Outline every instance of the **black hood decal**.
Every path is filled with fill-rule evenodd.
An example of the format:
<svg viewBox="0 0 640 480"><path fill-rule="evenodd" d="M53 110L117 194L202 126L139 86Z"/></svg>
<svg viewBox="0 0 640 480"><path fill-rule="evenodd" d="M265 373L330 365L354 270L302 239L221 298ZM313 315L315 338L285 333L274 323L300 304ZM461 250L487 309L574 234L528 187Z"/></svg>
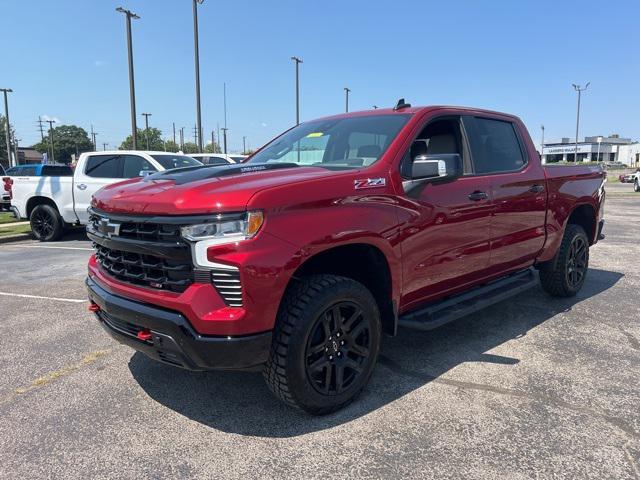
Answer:
<svg viewBox="0 0 640 480"><path fill-rule="evenodd" d="M156 173L143 178L142 181L146 182L160 180L173 180L176 185L180 185L203 180L247 173L288 168L296 168L300 166L295 163L271 163L269 164L235 164L215 166L206 166L208 165L181 168L168 170Z"/></svg>

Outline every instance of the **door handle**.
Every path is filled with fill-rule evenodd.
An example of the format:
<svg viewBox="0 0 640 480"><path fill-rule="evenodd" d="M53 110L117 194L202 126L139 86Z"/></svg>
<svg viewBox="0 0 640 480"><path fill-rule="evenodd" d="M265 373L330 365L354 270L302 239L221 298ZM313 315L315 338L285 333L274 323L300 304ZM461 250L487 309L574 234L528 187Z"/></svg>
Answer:
<svg viewBox="0 0 640 480"><path fill-rule="evenodd" d="M546 188L542 185L538 184L534 184L529 188L529 192L536 193L540 193L544 191L545 189Z"/></svg>
<svg viewBox="0 0 640 480"><path fill-rule="evenodd" d="M87 185L82 183L78 184L77 183L76 187L81 190L85 190L87 187Z"/></svg>
<svg viewBox="0 0 640 480"><path fill-rule="evenodd" d="M488 199L488 196L486 192L480 191L475 191L468 195L469 200L476 201L480 201Z"/></svg>

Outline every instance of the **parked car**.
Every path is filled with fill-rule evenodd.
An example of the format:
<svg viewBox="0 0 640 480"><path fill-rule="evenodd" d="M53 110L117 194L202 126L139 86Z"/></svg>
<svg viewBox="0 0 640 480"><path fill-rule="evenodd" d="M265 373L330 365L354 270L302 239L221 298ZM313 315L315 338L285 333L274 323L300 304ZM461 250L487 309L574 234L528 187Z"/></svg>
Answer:
<svg viewBox="0 0 640 480"><path fill-rule="evenodd" d="M11 177L20 176L24 177L47 176L73 176L73 170L70 166L62 164L26 164L12 167L8 169L6 174Z"/></svg>
<svg viewBox="0 0 640 480"><path fill-rule="evenodd" d="M60 170L61 175L47 175L55 166L29 166L28 171L24 165L17 175L11 177L12 183L12 209L16 218L30 219L33 236L42 241L53 241L60 238L66 226L87 224L88 218L87 210L93 193L107 185L131 178L142 176L160 171L184 167L203 166L200 162L188 156L164 152L123 151L112 151L90 152L81 154L74 171L67 167ZM31 168L36 168L35 174Z"/></svg>
<svg viewBox="0 0 640 480"><path fill-rule="evenodd" d="M640 169L637 169L636 172L631 175L632 176L631 183L633 183L635 192L640 192Z"/></svg>
<svg viewBox="0 0 640 480"><path fill-rule="evenodd" d="M629 173L627 174L622 174L618 176L619 181L622 183L634 183L636 173Z"/></svg>
<svg viewBox="0 0 640 480"><path fill-rule="evenodd" d="M228 154L214 153L203 153L201 154L188 154L193 158L197 159L206 165L223 165L230 164L241 163L248 157L244 155Z"/></svg>
<svg viewBox="0 0 640 480"><path fill-rule="evenodd" d="M5 211L10 209L11 197L10 188L10 178L6 176L5 168L0 164L0 179L2 179L2 186L0 189L0 211Z"/></svg>
<svg viewBox="0 0 640 480"><path fill-rule="evenodd" d="M94 194L87 231L97 250L89 260L87 283L91 309L110 336L162 363L193 370L262 368L267 385L281 401L314 414L326 414L351 402L368 382L378 357L382 332L393 335L400 326L428 330L524 291L537 283L536 268L543 288L552 296L569 297L581 290L587 275L590 248L603 236L604 174L599 166L542 166L525 126L516 116L476 109L453 107L413 108L401 101L396 108L343 114L301 124L273 140L243 164L164 172L107 186Z"/></svg>

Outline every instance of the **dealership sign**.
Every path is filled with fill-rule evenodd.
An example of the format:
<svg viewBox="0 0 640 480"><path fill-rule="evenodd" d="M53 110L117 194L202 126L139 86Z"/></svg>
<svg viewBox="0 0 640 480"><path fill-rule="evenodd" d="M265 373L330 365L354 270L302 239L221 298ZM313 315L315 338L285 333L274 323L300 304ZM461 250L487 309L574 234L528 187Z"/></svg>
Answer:
<svg viewBox="0 0 640 480"><path fill-rule="evenodd" d="M566 146L561 146L545 147L544 152L546 154L555 154L576 153L576 145L568 145ZM592 153L593 149L591 144L587 145L578 145L578 153Z"/></svg>

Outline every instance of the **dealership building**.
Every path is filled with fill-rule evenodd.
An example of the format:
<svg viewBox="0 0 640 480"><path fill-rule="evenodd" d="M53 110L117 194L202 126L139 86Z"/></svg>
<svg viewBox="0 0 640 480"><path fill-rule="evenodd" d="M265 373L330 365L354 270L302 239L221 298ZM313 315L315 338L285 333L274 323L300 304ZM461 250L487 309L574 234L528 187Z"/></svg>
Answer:
<svg viewBox="0 0 640 480"><path fill-rule="evenodd" d="M601 136L585 137L583 141L579 141L577 145L577 160L584 162L592 161L609 162L621 162L630 166L640 166L640 143L634 142L628 138L622 138L618 135L613 134L607 137ZM543 144L543 150L541 153L543 163L551 163L573 161L576 150L575 140L568 138L563 138L558 142L551 142Z"/></svg>

